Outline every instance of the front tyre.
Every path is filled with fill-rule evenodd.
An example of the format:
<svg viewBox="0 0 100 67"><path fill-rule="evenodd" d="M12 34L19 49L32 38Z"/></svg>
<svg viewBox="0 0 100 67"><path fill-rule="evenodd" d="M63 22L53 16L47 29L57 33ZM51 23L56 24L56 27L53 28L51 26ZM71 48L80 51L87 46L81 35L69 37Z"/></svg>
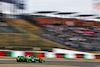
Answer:
<svg viewBox="0 0 100 67"><path fill-rule="evenodd" d="M45 60L42 61L45 62Z"/></svg>
<svg viewBox="0 0 100 67"><path fill-rule="evenodd" d="M17 60L19 59L15 60L18 62L21 62L21 59Z"/></svg>
<svg viewBox="0 0 100 67"><path fill-rule="evenodd" d="M39 59L39 63L42 63L43 61L40 57Z"/></svg>
<svg viewBox="0 0 100 67"><path fill-rule="evenodd" d="M32 60L31 59L27 59L27 62L32 62Z"/></svg>

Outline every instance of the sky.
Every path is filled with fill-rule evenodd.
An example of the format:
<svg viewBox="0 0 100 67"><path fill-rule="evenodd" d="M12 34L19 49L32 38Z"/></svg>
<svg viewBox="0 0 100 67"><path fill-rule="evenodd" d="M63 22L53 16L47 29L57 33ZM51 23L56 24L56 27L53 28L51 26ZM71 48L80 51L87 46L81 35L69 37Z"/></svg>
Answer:
<svg viewBox="0 0 100 67"><path fill-rule="evenodd" d="M88 13L96 13L98 10L93 9L93 0L27 0L26 3L26 7L27 5L26 9L30 12L39 11L54 11L67 12L75 12Z"/></svg>

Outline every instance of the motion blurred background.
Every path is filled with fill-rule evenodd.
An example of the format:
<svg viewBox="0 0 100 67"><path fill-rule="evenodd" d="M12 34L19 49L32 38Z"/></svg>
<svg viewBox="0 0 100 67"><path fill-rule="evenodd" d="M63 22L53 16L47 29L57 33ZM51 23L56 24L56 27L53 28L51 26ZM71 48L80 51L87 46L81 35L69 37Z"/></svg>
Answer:
<svg viewBox="0 0 100 67"><path fill-rule="evenodd" d="M29 51L45 51L52 52L52 48L57 48L69 50L87 51L90 52L97 51L99 54L100 48L100 17L99 13L100 5L100 1L98 0L89 0L81 1L77 0L73 1L71 0L70 2L68 1L62 0L64 1L51 1L45 1L43 0L42 2L38 0L39 1L29 0L30 1L22 0L0 0L0 49L3 50L10 50ZM61 4L58 9L57 5L59 4L60 2ZM55 4L48 4L49 2ZM72 5L77 5L73 7ZM82 3L83 5L79 4ZM65 6L63 4L64 2ZM52 7L53 5L54 7L54 8ZM62 5L63 7L63 8L61 7ZM40 6L42 7L39 7Z"/></svg>

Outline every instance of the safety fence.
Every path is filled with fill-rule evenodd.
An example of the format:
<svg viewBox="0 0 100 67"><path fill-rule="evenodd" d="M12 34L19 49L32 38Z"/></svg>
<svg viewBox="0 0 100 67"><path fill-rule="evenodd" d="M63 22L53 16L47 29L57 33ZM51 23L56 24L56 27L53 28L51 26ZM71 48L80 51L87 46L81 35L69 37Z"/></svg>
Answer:
<svg viewBox="0 0 100 67"><path fill-rule="evenodd" d="M36 52L22 51L0 51L0 56L13 57L21 56L25 56L29 55L40 58L44 57L47 58L78 58L91 59L100 59L100 55L92 54L78 54L70 53L68 54L64 53L60 53L46 52Z"/></svg>

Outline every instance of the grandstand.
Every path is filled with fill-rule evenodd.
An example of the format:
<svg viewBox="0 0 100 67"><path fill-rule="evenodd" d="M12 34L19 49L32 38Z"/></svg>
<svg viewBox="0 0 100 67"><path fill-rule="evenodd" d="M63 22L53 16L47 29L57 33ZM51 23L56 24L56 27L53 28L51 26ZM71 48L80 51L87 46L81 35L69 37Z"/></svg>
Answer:
<svg viewBox="0 0 100 67"><path fill-rule="evenodd" d="M0 33L1 37L0 35L1 39L0 40L0 44L3 48L3 46L8 46L19 47L17 46L21 47L19 46L28 47L46 47L50 48L53 47L66 48L71 49L60 44L46 39L41 37L42 36L37 36L44 33L41 28L35 25L33 25L27 21L25 20L19 19L15 19L1 18L2 19L8 24L12 26L13 27L12 30L14 28L19 31L20 31L20 33L18 32L9 32L11 33L7 32L6 33L4 32Z"/></svg>
<svg viewBox="0 0 100 67"><path fill-rule="evenodd" d="M49 40L51 40L58 43L62 44L66 46L70 46L69 47L84 51L98 51L100 50L99 47L100 46L99 44L100 40L99 39L100 35L99 37L100 33L100 29L99 26L100 28L100 23L99 21L87 20L82 19L70 18L64 18L50 17L46 16L48 17L39 16L41 17L34 17L30 19L37 22L37 26L38 25L44 26L42 28L45 30L46 34L44 34L40 35ZM79 15L82 16L95 16L93 15ZM59 21L61 23L58 23ZM56 21L57 23L55 23Z"/></svg>
<svg viewBox="0 0 100 67"><path fill-rule="evenodd" d="M0 34L2 35L0 40L1 44L1 46L15 46L13 47L21 46L28 47L26 46L31 47L50 47L48 48L55 47L69 49L76 49L84 51L99 51L99 45L100 47L99 42L100 38L99 33L100 35L99 27L95 27L95 25L91 24L90 21L81 20L83 25L79 23L80 20L71 18L71 19L69 18L65 19L67 18L62 18L48 17L44 16L44 18L42 15L42 17L37 16L37 17L28 16L27 18L23 17L20 17L24 19L25 20L19 19L2 18L1 17L2 24L0 24L5 26L0 26L1 27ZM57 24L50 24L49 25L47 21L44 20L48 20L46 18L54 19L50 21L49 22L58 21L58 19L60 19L59 21L63 21L63 23L68 21L73 22L75 22L70 24L66 23L69 25L59 24L61 25ZM38 22L42 22L45 21L45 25L44 23L42 24ZM41 18L43 19L43 21L39 20ZM82 22L86 22L88 24L85 24ZM98 21L97 23L99 23ZM37 21L38 20L40 21ZM88 23L89 22L89 25ZM2 38L3 37L5 38Z"/></svg>

